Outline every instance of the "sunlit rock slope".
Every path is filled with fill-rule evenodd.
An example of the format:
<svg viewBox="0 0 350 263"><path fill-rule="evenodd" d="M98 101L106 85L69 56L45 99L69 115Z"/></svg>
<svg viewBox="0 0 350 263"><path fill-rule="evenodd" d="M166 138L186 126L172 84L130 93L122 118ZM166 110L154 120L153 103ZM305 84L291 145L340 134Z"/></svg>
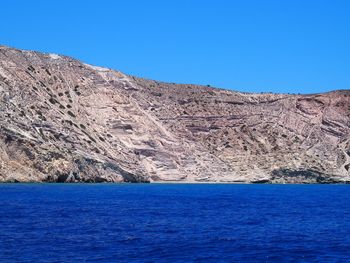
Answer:
<svg viewBox="0 0 350 263"><path fill-rule="evenodd" d="M325 183L350 181L350 90L343 90L323 94L301 95L243 93L194 85L171 84L129 76L117 71L88 65L66 56L18 50L0 45L0 182L186 182Z"/></svg>

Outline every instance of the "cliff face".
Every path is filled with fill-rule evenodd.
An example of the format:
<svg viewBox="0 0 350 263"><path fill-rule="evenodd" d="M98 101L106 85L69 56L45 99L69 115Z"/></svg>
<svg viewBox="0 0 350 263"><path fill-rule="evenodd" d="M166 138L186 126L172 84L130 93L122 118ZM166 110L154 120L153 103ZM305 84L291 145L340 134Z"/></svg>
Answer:
<svg viewBox="0 0 350 263"><path fill-rule="evenodd" d="M304 95L252 94L229 91L194 85L178 85L136 78L117 71L87 65L68 57L13 49L0 46L0 182L16 181L101 182L162 182L166 181L189 182L234 182L321 183L350 181L350 90L322 94Z"/></svg>

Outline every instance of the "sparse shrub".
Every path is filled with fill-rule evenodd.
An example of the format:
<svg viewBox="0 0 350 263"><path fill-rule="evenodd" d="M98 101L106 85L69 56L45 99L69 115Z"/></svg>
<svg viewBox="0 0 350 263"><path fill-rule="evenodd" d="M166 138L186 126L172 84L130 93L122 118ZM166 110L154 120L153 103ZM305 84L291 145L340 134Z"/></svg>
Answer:
<svg viewBox="0 0 350 263"><path fill-rule="evenodd" d="M75 114L74 114L70 111L69 111L66 113L72 117L76 117Z"/></svg>
<svg viewBox="0 0 350 263"><path fill-rule="evenodd" d="M59 102L52 97L50 97L49 102L53 104L55 104Z"/></svg>

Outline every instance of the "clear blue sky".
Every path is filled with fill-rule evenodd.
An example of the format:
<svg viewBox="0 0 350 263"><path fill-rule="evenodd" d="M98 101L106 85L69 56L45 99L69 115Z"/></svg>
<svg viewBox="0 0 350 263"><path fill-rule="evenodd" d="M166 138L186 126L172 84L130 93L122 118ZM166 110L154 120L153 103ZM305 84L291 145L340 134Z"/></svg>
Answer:
<svg viewBox="0 0 350 263"><path fill-rule="evenodd" d="M103 0L90 1L86 0L27 1L3 0L1 4L0 28L0 44L25 49L64 54L77 58L87 63L117 69L129 74L169 82L207 84L218 87L254 92L267 91L289 93L311 93L350 88L350 1L330 0L278 0L274 1L264 0L210 0L138 0L111 1Z"/></svg>

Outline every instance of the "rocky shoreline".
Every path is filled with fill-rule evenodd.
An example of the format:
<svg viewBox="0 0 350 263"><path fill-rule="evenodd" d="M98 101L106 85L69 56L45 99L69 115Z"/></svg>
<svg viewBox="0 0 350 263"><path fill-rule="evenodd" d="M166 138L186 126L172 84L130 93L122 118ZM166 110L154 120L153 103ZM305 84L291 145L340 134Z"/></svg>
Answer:
<svg viewBox="0 0 350 263"><path fill-rule="evenodd" d="M196 85L166 83L129 76L118 71L89 65L66 56L19 50L0 45L0 182L77 182L96 183L100 182L183 183L349 183L350 176L350 90L343 90L320 94L298 95L263 93L265 94L244 93Z"/></svg>

